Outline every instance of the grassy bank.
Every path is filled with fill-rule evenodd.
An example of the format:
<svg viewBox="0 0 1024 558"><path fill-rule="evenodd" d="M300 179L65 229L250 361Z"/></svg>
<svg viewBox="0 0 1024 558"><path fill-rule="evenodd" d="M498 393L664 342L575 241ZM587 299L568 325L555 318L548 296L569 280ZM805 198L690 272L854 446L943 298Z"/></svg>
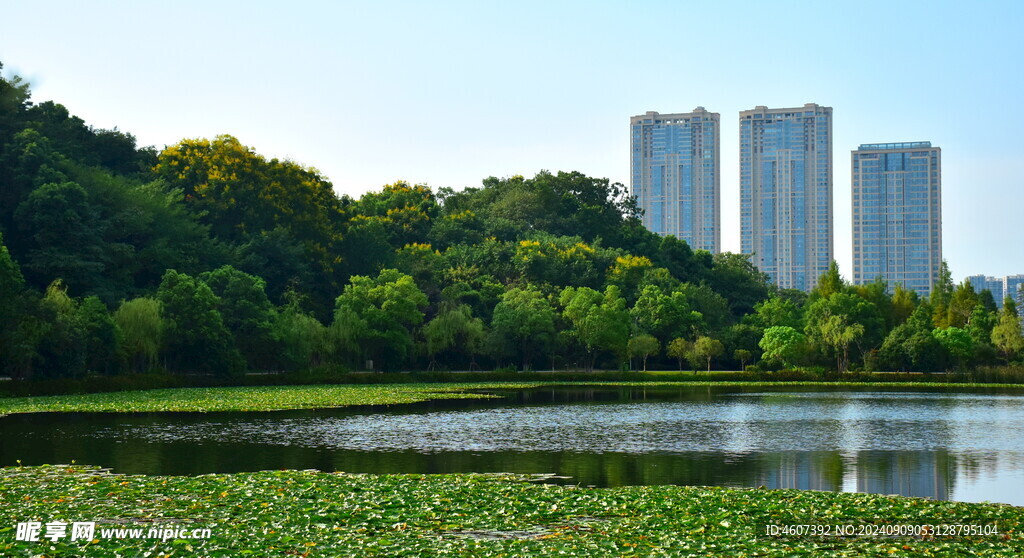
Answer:
<svg viewBox="0 0 1024 558"><path fill-rule="evenodd" d="M385 405L414 403L428 400L449 399L484 398L489 396L466 391L493 389L520 389L543 386L617 387L642 387L659 388L709 386L753 388L787 386L853 387L864 388L923 387L919 382L821 382L635 381L629 382L593 381L589 382L513 382L353 385L316 385L161 389L72 395L21 397L0 397L0 415L40 412L182 412L263 411L344 407L356 405ZM969 384L932 382L923 386L939 388L1024 388L1014 384Z"/></svg>
<svg viewBox="0 0 1024 558"><path fill-rule="evenodd" d="M1018 556L1024 553L1024 507L943 502L910 498L788 490L699 488L668 486L598 489L543 485L506 475L357 475L303 471L281 471L191 477L121 476L85 467L46 466L0 468L0 555L112 556L463 556L619 555L894 556L963 555ZM965 535L930 537L852 536L848 537L766 536L764 527L798 524L897 526L931 524L995 525L1000 535ZM98 522L92 540L15 541L15 525L21 521ZM135 529L210 529L210 539L139 540L103 538L102 528Z"/></svg>

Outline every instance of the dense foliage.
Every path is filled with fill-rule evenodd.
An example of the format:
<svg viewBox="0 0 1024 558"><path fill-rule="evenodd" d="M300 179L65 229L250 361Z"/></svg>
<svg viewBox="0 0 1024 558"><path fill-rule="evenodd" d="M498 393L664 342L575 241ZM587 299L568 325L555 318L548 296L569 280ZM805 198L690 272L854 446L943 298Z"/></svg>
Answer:
<svg viewBox="0 0 1024 558"><path fill-rule="evenodd" d="M571 171L485 179L480 187L456 191L397 182L354 199L339 195L319 172L291 161L265 158L231 136L184 140L161 151L139 147L129 133L91 128L58 103L32 104L28 87L16 78L0 79L0 371L15 378L65 377L155 371L228 375L250 370L359 369L512 369L739 368L751 363L757 371L799 366L835 370L934 371L1013 361L1024 356L1024 337L1011 300L998 311L989 294L952 284L946 271L929 300L879 282L858 286L845 284L834 265L811 294L775 289L744 255L693 251L683 240L655 235L641 226L638 207L622 186Z"/></svg>

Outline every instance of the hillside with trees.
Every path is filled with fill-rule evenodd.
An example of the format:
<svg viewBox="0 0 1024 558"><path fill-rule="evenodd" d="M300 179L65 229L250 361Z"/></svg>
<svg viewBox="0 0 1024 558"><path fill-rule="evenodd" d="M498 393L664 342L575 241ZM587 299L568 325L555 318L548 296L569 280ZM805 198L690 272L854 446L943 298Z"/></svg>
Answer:
<svg viewBox="0 0 1024 558"><path fill-rule="evenodd" d="M458 191L398 181L355 199L337 195L332 184L314 168L289 160L268 159L230 135L183 140L160 151L138 145L130 133L93 128L55 102L32 103L29 87L17 78L0 79L0 372L17 379L168 372L231 375L252 371L289 371L323 367L340 370L592 369L661 368L823 367L836 370L936 371L1011 362L1024 356L1020 321L1010 298L999 311L989 292L975 293L968 283L954 285L946 268L930 300L880 281L856 287L844 282L835 264L810 294L778 289L742 255L693 251L683 240L655 235L641 226L639 208L621 184L571 171L484 179L481 186Z"/></svg>

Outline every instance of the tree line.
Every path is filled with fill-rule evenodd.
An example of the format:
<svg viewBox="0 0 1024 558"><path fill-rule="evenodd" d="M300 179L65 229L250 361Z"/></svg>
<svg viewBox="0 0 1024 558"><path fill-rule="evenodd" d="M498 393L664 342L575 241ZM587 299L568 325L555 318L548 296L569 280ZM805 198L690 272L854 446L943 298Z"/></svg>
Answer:
<svg viewBox="0 0 1024 558"><path fill-rule="evenodd" d="M235 374L248 370L360 369L623 368L674 367L775 369L814 366L836 369L933 371L1015 361L1024 353L1020 322L1010 299L999 312L989 292L975 293L969 284L953 285L947 269L929 299L879 281L856 287L845 283L834 265L811 294L777 288L742 255L696 251L675 237L661 237L642 228L639 208L622 185L570 171L485 179L480 186L459 191L398 182L355 199L339 195L317 170L288 160L268 159L230 136L184 140L161 151L138 147L130 133L92 128L56 102L32 103L28 86L16 78L0 78L0 368L15 379L148 372Z"/></svg>

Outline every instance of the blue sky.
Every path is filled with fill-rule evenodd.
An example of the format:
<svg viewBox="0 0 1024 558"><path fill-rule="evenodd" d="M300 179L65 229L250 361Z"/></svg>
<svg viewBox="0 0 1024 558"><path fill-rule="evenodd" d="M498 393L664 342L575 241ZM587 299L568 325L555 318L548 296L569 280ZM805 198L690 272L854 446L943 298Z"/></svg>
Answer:
<svg viewBox="0 0 1024 558"><path fill-rule="evenodd" d="M998 275L1024 273L1024 111L1024 2L505 2L171 2L4 2L0 24L0 58L7 74L18 73L32 82L35 101L54 99L96 127L118 127L137 136L141 145L165 146L185 138L230 133L265 155L290 158L323 171L339 192L355 196L399 179L455 188L478 185L485 176L531 175L540 170L574 170L628 184L628 118L646 111L685 112L699 105L722 114L723 247L739 251L738 170L738 112L759 105L786 107L812 102L834 107L835 255L845 275L850 271L850 151L862 143L930 140L943 150L944 254L956 279L975 273Z"/></svg>

